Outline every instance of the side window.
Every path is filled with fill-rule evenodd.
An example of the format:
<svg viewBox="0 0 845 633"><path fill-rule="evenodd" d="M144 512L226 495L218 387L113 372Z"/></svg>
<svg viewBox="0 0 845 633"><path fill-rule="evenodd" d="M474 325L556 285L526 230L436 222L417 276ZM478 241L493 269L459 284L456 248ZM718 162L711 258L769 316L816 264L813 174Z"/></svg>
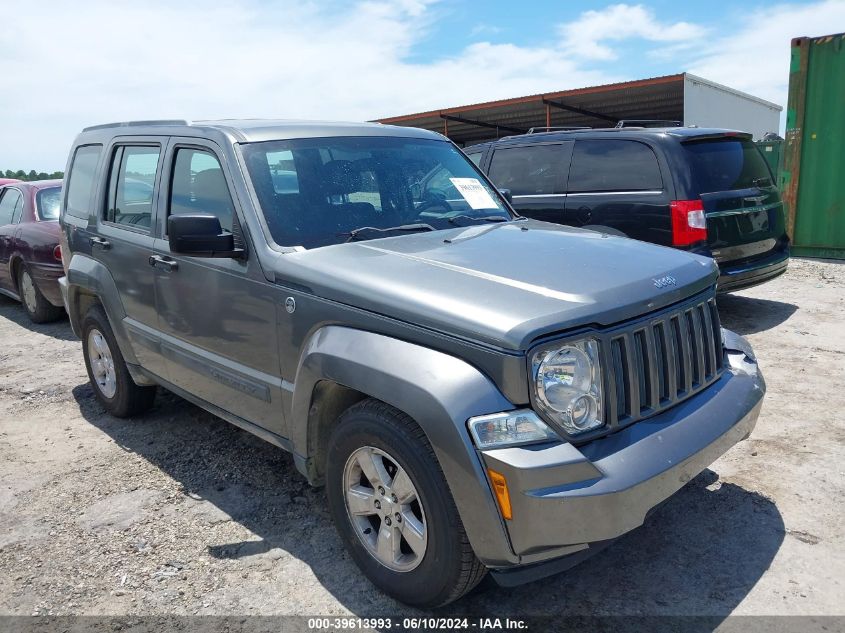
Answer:
<svg viewBox="0 0 845 633"><path fill-rule="evenodd" d="M105 220L119 224L149 230L151 223L154 183L161 149L157 146L124 146L116 148L112 161L109 184L109 202Z"/></svg>
<svg viewBox="0 0 845 633"><path fill-rule="evenodd" d="M20 222L23 207L24 203L24 199L23 194L19 191L14 189L10 191L10 196L12 191L14 191L17 195L17 199L14 206L13 210L12 219L12 224L16 224Z"/></svg>
<svg viewBox="0 0 845 633"><path fill-rule="evenodd" d="M662 190L663 186L659 165L654 151L644 143L626 140L578 140L575 144L570 172L568 189L570 193L585 192Z"/></svg>
<svg viewBox="0 0 845 633"><path fill-rule="evenodd" d="M211 213L217 216L223 229L231 232L233 225L234 207L222 168L217 158L209 151L191 148L178 148L176 152L171 179L169 206L169 214Z"/></svg>
<svg viewBox="0 0 845 633"><path fill-rule="evenodd" d="M270 152L267 153L267 160L272 181L273 188L276 194L299 194L299 185L298 178L291 150L282 150L284 151Z"/></svg>
<svg viewBox="0 0 845 633"><path fill-rule="evenodd" d="M483 156L483 152L476 152L471 154L469 153L466 154L469 159L478 167L480 167L481 161Z"/></svg>
<svg viewBox="0 0 845 633"><path fill-rule="evenodd" d="M538 145L536 146L498 149L493 153L488 175L497 187L509 189L513 195L537 195L562 193L566 174L561 145Z"/></svg>
<svg viewBox="0 0 845 633"><path fill-rule="evenodd" d="M21 194L17 189L7 188L2 193L2 198L0 198L0 226L17 223L19 221L23 203L23 198Z"/></svg>
<svg viewBox="0 0 845 633"><path fill-rule="evenodd" d="M90 213L94 187L96 182L96 169L102 150L102 145L88 145L77 148L66 182L67 191L66 202L66 213L76 218L87 219Z"/></svg>

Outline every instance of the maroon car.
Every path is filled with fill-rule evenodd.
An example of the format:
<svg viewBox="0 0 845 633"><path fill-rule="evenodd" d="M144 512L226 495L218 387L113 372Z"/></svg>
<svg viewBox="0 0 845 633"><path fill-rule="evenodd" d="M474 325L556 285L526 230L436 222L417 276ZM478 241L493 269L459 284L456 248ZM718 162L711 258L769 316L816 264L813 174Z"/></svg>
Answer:
<svg viewBox="0 0 845 633"><path fill-rule="evenodd" d="M57 280L63 273L59 243L59 227L58 222L62 180L29 181L0 185L0 293L21 301L31 320L40 323L57 319L64 314L63 302Z"/></svg>

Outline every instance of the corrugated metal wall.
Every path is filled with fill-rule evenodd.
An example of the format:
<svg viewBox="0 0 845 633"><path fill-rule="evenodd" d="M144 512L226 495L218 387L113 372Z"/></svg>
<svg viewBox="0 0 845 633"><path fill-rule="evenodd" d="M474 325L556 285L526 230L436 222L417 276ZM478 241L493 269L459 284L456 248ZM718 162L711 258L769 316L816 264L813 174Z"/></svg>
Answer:
<svg viewBox="0 0 845 633"><path fill-rule="evenodd" d="M798 38L793 41L787 114L784 175L784 198L788 207L788 230L793 240L793 254L821 257L845 258L845 33L815 38Z"/></svg>

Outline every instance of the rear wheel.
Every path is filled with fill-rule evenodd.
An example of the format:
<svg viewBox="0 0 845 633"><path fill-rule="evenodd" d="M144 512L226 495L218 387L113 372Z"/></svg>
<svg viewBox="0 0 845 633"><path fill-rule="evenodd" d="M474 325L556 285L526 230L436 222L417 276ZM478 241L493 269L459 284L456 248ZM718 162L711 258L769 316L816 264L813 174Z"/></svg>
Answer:
<svg viewBox="0 0 845 633"><path fill-rule="evenodd" d="M62 307L55 306L46 299L36 285L28 268L22 264L18 278L18 286L20 298L24 308L31 321L35 323L43 323L53 321L58 319L63 315L64 311Z"/></svg>
<svg viewBox="0 0 845 633"><path fill-rule="evenodd" d="M142 413L152 407L156 388L152 386L139 386L131 378L105 313L100 307L96 306L87 312L82 325L83 353L86 367L95 395L106 410L117 417L128 417Z"/></svg>
<svg viewBox="0 0 845 633"><path fill-rule="evenodd" d="M353 558L368 578L384 592L405 603L420 607L437 607L456 600L477 585L487 571L472 550L437 459L422 430L409 416L381 402L370 399L354 405L342 415L329 440L327 471L327 493L331 513L338 530Z"/></svg>

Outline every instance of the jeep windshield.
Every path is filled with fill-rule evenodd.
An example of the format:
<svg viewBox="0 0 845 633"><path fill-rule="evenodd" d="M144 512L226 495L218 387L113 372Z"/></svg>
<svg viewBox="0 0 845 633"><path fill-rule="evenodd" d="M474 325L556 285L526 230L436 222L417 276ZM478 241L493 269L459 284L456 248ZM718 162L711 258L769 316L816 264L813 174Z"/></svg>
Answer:
<svg viewBox="0 0 845 633"><path fill-rule="evenodd" d="M284 246L302 246L309 249L339 243L478 224L514 220L496 190L489 186L473 164L449 142L436 140L395 137L332 137L251 143L240 146L269 231L275 243Z"/></svg>

